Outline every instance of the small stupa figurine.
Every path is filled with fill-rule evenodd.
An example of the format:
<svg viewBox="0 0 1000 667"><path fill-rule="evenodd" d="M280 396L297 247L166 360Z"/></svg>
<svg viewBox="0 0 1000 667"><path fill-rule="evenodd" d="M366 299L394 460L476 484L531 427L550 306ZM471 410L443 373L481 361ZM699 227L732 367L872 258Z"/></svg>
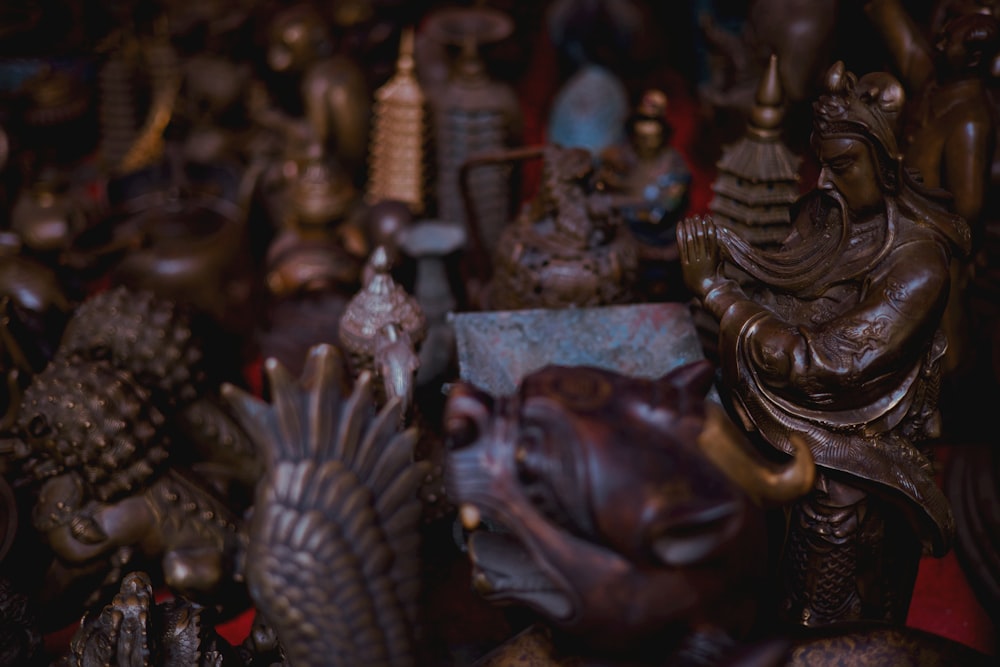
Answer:
<svg viewBox="0 0 1000 667"><path fill-rule="evenodd" d="M365 199L372 204L384 199L391 199L406 202L415 215L423 212L425 204L429 131L429 117L425 95L415 74L413 30L408 27L402 34L396 72L390 80L376 91L373 112L373 126L369 160L369 178Z"/></svg>
<svg viewBox="0 0 1000 667"><path fill-rule="evenodd" d="M712 187L715 195L708 205L717 223L729 228L752 245L762 248L774 248L782 243L790 231L790 207L799 195L799 171L801 159L792 152L782 140L781 126L785 116L784 95L780 78L777 55L772 54L768 67L759 84L744 137L723 149L722 157L717 164L718 176Z"/></svg>

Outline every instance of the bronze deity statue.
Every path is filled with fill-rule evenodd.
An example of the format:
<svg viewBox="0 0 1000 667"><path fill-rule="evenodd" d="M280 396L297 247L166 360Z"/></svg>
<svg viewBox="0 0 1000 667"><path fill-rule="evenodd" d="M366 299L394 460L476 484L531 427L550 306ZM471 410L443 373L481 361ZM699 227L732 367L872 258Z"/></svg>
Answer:
<svg viewBox="0 0 1000 667"><path fill-rule="evenodd" d="M671 145L672 129L667 119L668 97L659 89L651 89L644 92L634 113L627 123L627 139L605 148L599 155L598 186L610 195L637 241L640 261L640 283L647 300L662 300L669 292L671 279L664 267L676 267L675 225L687 208L692 173L683 155Z"/></svg>
<svg viewBox="0 0 1000 667"><path fill-rule="evenodd" d="M271 22L267 45L267 63L275 73L297 78L307 133L324 147L324 154L334 156L355 179L363 172L369 130L371 105L366 77L360 66L352 57L334 52L334 38L327 20L312 2L296 2L279 10ZM287 122L297 122L289 117Z"/></svg>
<svg viewBox="0 0 1000 667"><path fill-rule="evenodd" d="M420 580L418 525L422 508L416 491L426 472L425 465L411 461L416 430L400 431L401 403L393 398L378 413L374 409L371 374L363 373L349 394L342 359L332 346L318 345L311 350L298 382L273 358L265 363L273 405L233 388L224 390L246 428L254 434L266 460L266 471L257 488L246 559L247 580L254 603L273 628L289 662L296 665L420 665L417 638Z"/></svg>
<svg viewBox="0 0 1000 667"><path fill-rule="evenodd" d="M904 622L923 545L938 556L950 549L954 524L949 504L934 481L930 463L919 447L939 433L938 396L942 359L947 343L940 326L948 297L950 260L969 251L971 237L965 220L946 209L946 201L904 169L894 133L904 97L901 84L889 74L877 72L858 79L838 61L826 74L826 92L816 103L812 141L822 168L815 189L796 204L792 234L778 251L757 250L709 218L688 218L677 227L685 282L719 325L718 344L725 398L746 427L756 433L768 449L791 453L791 435L800 434L809 444L819 470L815 489L792 509L783 568L786 613L790 620L812 627L855 618Z"/></svg>
<svg viewBox="0 0 1000 667"><path fill-rule="evenodd" d="M916 23L898 0L868 0L865 9L871 21L884 37L911 99L908 103L901 134L905 165L919 171L926 186L946 188L954 197L954 210L972 226L974 244L981 240L980 221L989 184L995 141L995 121L987 91L993 59L1000 50L1000 26L992 15L977 13L960 14L942 25L929 44Z"/></svg>
<svg viewBox="0 0 1000 667"><path fill-rule="evenodd" d="M661 90L652 89L645 92L628 124L628 141L605 148L598 157L602 168L600 174L601 182L609 191L620 195L620 208L633 229L642 239L659 245L663 242L655 232L665 227L670 229L686 203L691 174L682 154L670 145L672 130L667 120L668 98ZM666 243L673 244L674 239L670 238Z"/></svg>

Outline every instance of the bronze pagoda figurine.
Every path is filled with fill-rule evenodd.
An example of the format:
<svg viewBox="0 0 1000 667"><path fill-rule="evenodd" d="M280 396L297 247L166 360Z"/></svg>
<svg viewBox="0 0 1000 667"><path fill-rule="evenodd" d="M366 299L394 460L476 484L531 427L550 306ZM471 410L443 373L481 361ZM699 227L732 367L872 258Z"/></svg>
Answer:
<svg viewBox="0 0 1000 667"><path fill-rule="evenodd" d="M948 210L945 201L903 169L895 132L904 97L901 84L889 74L877 72L858 79L838 61L826 74L826 93L816 102L813 141L822 169L815 189L796 207L793 233L779 251L760 251L709 218L688 218L677 229L685 282L719 324L718 344L725 398L747 428L757 433L765 447L791 453L791 436L800 434L812 450L818 469L816 488L792 510L783 567L784 611L791 621L812 627L857 618L904 622L923 546L939 556L950 549L954 528L950 505L934 481L930 463L919 447L939 434L938 393L942 359L947 343L940 325L948 298L950 261L969 250L969 225Z"/></svg>
<svg viewBox="0 0 1000 667"><path fill-rule="evenodd" d="M759 84L754 104L750 112L746 135L735 143L724 147L722 156L716 165L718 174L711 187L714 193L709 208L716 222L729 228L752 245L763 248L778 248L791 231L791 206L799 196L799 172L801 160L784 143L781 136L785 102L779 74L777 55L772 55L767 69Z"/></svg>
<svg viewBox="0 0 1000 667"><path fill-rule="evenodd" d="M364 199L371 205L385 198L406 202L415 216L425 209L429 177L431 136L431 119L425 94L416 76L414 58L414 37L412 28L406 28L401 37L396 72L375 94L368 166L368 180Z"/></svg>

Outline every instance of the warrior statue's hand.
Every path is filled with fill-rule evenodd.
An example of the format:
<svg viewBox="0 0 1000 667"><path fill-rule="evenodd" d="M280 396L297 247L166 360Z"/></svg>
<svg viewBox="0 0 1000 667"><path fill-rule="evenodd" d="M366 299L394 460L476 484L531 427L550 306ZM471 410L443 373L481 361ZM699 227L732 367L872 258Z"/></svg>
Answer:
<svg viewBox="0 0 1000 667"><path fill-rule="evenodd" d="M696 216L686 218L677 225L677 244L685 283L695 296L702 300L716 286L721 258L718 241L718 232L716 224L710 216Z"/></svg>

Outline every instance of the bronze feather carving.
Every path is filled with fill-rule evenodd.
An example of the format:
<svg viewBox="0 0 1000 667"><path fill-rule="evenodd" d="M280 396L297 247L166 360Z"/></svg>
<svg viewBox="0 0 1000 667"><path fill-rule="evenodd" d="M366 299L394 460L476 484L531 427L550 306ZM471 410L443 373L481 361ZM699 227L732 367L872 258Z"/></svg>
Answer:
<svg viewBox="0 0 1000 667"><path fill-rule="evenodd" d="M276 631L289 663L299 667L311 665L414 665L420 572L418 556L421 506L416 491L427 470L412 460L416 429L400 430L400 402L395 398L376 413L369 373L363 373L348 395L342 359L333 347L322 344L311 349L301 378L296 382L279 362L270 358L265 365L272 400L270 404L228 385L222 391L264 454L266 473L257 487L246 562L247 583L258 610Z"/></svg>

